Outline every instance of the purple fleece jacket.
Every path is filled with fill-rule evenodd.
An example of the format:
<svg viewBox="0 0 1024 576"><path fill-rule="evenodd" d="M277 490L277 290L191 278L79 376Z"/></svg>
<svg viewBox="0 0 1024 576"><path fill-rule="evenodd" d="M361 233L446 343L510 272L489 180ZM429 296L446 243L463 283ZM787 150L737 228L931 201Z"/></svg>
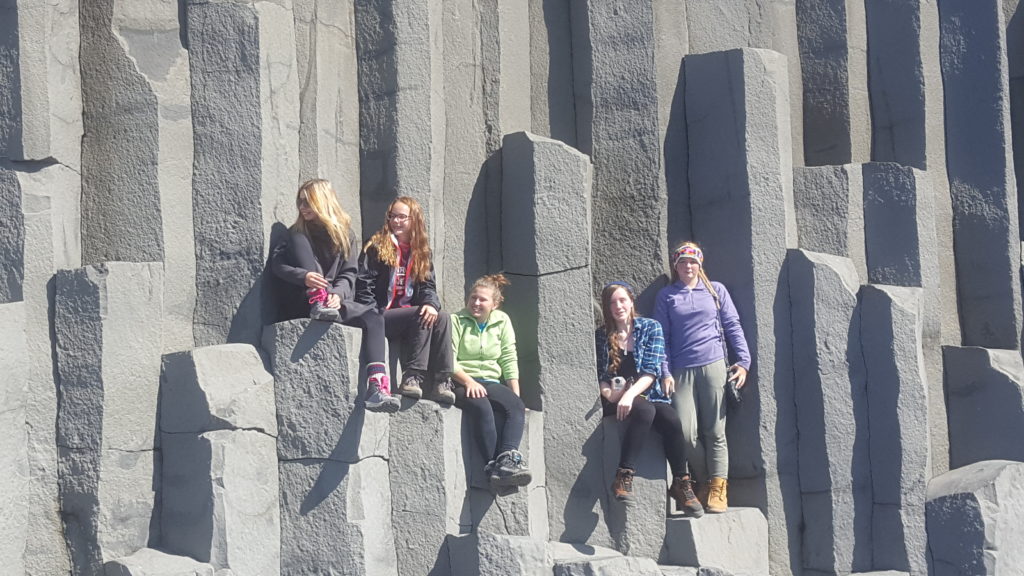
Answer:
<svg viewBox="0 0 1024 576"><path fill-rule="evenodd" d="M686 288L681 282L675 281L658 292L653 317L661 323L664 331L665 347L672 371L706 365L723 358L724 354L716 318L717 314L714 298L701 281L694 289ZM721 302L721 317L725 335L732 356L738 364L749 370L751 358L736 309L727 290L722 284L712 281L712 285L718 294Z"/></svg>

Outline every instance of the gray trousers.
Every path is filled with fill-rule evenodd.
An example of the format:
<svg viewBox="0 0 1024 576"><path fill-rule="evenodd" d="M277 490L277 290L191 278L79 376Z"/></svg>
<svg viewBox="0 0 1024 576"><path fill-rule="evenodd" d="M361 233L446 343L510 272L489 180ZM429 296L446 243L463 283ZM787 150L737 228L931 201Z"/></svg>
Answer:
<svg viewBox="0 0 1024 576"><path fill-rule="evenodd" d="M676 389L673 396L673 404L681 421L684 440L687 450L687 459L692 476L695 481L707 482L712 477L727 478L729 465L726 432L726 411L725 388L727 373L726 360L720 360L704 366L682 369L675 372Z"/></svg>

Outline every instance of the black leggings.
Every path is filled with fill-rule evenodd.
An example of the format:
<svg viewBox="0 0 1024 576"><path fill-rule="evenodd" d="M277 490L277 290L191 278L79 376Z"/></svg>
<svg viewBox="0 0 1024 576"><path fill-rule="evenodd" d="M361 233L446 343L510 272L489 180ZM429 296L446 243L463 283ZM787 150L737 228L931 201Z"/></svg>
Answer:
<svg viewBox="0 0 1024 576"><path fill-rule="evenodd" d="M633 402L631 411L624 423L626 430L622 443L619 467L636 470L636 459L646 442L652 428L662 437L665 453L674 477L687 474L685 447L680 420L671 404L660 402L651 402L643 397L636 397ZM603 412L604 416L614 416L617 411L617 404L613 404L602 398Z"/></svg>
<svg viewBox="0 0 1024 576"><path fill-rule="evenodd" d="M400 344L402 370L417 370L423 372L432 372L439 380L448 377L452 372L453 356L450 321L450 315L439 312L435 323L429 328L423 328L420 324L420 306L389 309L383 312L386 337L391 341L398 340Z"/></svg>
<svg viewBox="0 0 1024 576"><path fill-rule="evenodd" d="M525 423L525 407L521 399L507 386L497 383L484 384L488 395L482 398L471 398L466 396L466 388L460 385L455 388L455 406L465 411L471 418L478 440L477 445L485 462L495 459L497 455L510 450L518 450L523 435Z"/></svg>

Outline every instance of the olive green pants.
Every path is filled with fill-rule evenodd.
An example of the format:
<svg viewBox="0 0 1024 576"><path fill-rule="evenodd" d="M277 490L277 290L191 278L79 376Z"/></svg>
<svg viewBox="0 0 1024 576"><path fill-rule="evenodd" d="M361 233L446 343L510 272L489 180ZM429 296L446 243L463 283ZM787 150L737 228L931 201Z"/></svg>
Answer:
<svg viewBox="0 0 1024 576"><path fill-rule="evenodd" d="M729 465L726 432L726 412L725 387L728 369L724 360L719 360L708 365L678 370L674 375L676 387L673 397L673 404L681 422L689 467L694 480L704 482L713 477L727 478Z"/></svg>

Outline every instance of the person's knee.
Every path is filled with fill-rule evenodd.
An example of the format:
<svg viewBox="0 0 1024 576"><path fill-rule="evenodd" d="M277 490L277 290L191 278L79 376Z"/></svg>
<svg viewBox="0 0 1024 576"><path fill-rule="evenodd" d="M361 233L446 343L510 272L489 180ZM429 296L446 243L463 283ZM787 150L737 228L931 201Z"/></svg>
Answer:
<svg viewBox="0 0 1024 576"><path fill-rule="evenodd" d="M631 418L647 424L653 423L656 411L654 406L648 402L634 402L630 415Z"/></svg>

